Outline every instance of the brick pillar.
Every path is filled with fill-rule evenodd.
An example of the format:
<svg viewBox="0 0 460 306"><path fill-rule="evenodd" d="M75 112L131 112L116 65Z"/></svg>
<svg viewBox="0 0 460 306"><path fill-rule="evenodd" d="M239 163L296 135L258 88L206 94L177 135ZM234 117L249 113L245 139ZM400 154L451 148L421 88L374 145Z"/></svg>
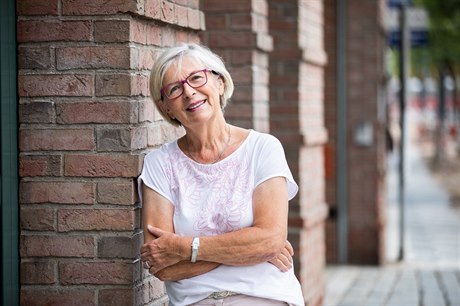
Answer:
<svg viewBox="0 0 460 306"><path fill-rule="evenodd" d="M383 20L385 1L348 0L346 14L346 96L347 114L338 114L336 109L337 99L336 92L337 88L336 69L336 10L337 0L325 0L326 24L326 47L329 57L326 84L326 123L330 136L326 147L327 201L334 213L341 201L337 199L336 188L337 175L335 161L340 152L337 148L336 128L337 116L346 116L347 128L347 183L348 221L347 254L349 264L378 264L384 261L385 195L385 135L384 58L385 42ZM336 214L332 213L328 219L327 238L328 262L337 263L337 223ZM363 124L371 126L372 140L368 145L359 144L355 138L356 130Z"/></svg>
<svg viewBox="0 0 460 306"><path fill-rule="evenodd" d="M242 127L251 128L264 132L269 132L268 79L268 52L272 50L272 38L268 34L267 13L267 4L265 0L243 0L233 1L211 0L202 0L202 8L206 15L206 31L202 33L203 43L222 56L233 78L236 88L233 96L226 110L226 117L228 121Z"/></svg>
<svg viewBox="0 0 460 306"><path fill-rule="evenodd" d="M164 123L148 97L148 74L158 49L182 41L199 41L198 32L204 25L204 16L198 7L198 0L169 2L165 1L117 1L87 0L35 1L17 0L17 27L19 73L18 80L20 122L19 141L20 150L21 294L21 305L162 305L166 300L163 284L141 268L138 253L142 238L136 180L141 168L143 155L148 147L159 145L177 136L181 132Z"/></svg>
<svg viewBox="0 0 460 306"><path fill-rule="evenodd" d="M270 129L283 143L292 171L300 187L299 195L290 203L289 238L295 249L296 273L301 282L305 300L308 305L320 305L324 294L323 270L325 261L325 249L324 224L327 213L327 207L324 196L325 188L323 146L327 138L323 116L323 104L324 68L326 60L323 43L323 2L306 0L288 1L269 0L269 32L274 41L274 50L270 55Z"/></svg>
<svg viewBox="0 0 460 306"><path fill-rule="evenodd" d="M349 21L347 34L348 64L347 70L348 130L354 132L363 122L372 126L373 140L369 146L361 146L352 138L348 145L349 162L348 166L349 194L349 262L353 264L375 264L382 263L384 259L385 197L385 133L384 129L385 119L384 78L384 54L385 44L383 12L385 1L350 0L348 10Z"/></svg>

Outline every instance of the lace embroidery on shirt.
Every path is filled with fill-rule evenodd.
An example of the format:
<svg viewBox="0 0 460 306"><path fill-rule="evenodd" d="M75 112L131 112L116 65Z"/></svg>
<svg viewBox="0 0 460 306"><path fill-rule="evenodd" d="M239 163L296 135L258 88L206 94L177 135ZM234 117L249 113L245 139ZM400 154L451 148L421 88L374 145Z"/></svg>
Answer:
<svg viewBox="0 0 460 306"><path fill-rule="evenodd" d="M252 196L248 160L245 154L238 154L213 165L202 165L194 162L187 158L178 149L172 151L168 159L167 176L170 183L171 189L177 200L175 204L175 215L193 213L193 230L203 236L216 235L237 230L243 227L241 223L243 215L247 213L247 209L252 209Z"/></svg>

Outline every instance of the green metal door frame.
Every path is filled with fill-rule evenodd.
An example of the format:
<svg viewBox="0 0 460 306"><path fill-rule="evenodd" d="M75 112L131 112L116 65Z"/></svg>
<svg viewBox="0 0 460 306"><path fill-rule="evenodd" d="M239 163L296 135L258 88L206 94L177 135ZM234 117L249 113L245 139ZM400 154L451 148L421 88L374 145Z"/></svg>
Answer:
<svg viewBox="0 0 460 306"><path fill-rule="evenodd" d="M18 99L17 95L16 34L16 23L15 0L5 0L0 2L0 69L1 73L0 84L0 120L1 132L0 139L1 161L0 170L1 174L0 183L2 230L2 264L1 268L2 278L1 304L10 306L19 305L19 224L18 201L18 149L17 140L18 128L17 111Z"/></svg>

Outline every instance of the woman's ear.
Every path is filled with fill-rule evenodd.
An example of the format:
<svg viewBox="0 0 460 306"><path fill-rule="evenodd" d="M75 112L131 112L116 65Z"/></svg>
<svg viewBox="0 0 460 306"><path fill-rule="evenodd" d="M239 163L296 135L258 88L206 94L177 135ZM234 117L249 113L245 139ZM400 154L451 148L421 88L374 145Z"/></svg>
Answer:
<svg viewBox="0 0 460 306"><path fill-rule="evenodd" d="M222 96L224 92L225 88L225 84L223 79L222 76L219 76L218 79L218 83L219 95Z"/></svg>

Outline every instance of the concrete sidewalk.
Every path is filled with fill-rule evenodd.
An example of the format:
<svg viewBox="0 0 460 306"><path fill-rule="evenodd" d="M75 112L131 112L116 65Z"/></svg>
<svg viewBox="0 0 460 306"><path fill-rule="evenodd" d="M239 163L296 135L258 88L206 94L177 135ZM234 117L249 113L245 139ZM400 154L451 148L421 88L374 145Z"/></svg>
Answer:
<svg viewBox="0 0 460 306"><path fill-rule="evenodd" d="M390 156L388 162L387 184L388 188L388 203L387 212L388 216L387 233L387 264L381 267L339 266L328 266L326 270L326 293L324 306L368 306L372 305L391 306L460 306L460 215L450 206L448 193L433 179L413 141L413 134L409 134L406 146L405 234L404 239L404 260L398 263L397 258L399 247L399 211L397 197L398 190L397 155ZM409 122L413 122L413 117L409 117Z"/></svg>

